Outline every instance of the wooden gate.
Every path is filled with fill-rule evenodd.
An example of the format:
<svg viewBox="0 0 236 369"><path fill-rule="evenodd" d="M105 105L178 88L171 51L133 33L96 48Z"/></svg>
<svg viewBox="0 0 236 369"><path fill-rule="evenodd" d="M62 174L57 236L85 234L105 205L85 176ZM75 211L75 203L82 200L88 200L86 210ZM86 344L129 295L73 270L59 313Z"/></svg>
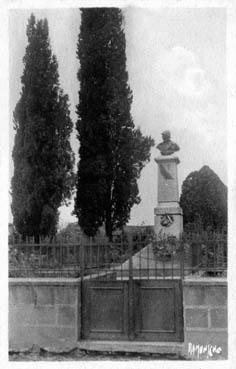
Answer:
<svg viewBox="0 0 236 369"><path fill-rule="evenodd" d="M81 339L102 340L172 341L183 341L183 306L182 291L183 259L181 249L175 250L164 256L155 253L155 245L144 239L134 239L131 235L126 242L115 242L111 244L102 243L98 246L93 244L84 244L82 254L84 262L84 268L81 280L82 289L82 317L81 321L82 331Z"/></svg>

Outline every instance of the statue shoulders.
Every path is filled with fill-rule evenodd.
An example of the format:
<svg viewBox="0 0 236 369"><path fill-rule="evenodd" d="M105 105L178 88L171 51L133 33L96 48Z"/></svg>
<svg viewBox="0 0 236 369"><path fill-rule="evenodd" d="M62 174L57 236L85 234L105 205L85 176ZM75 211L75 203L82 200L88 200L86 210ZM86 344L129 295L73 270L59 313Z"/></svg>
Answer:
<svg viewBox="0 0 236 369"><path fill-rule="evenodd" d="M172 146L174 150L175 149L177 152L179 149L179 147L177 143L171 141L171 148Z"/></svg>
<svg viewBox="0 0 236 369"><path fill-rule="evenodd" d="M166 143L162 142L160 143L156 146L159 150L160 149L164 147L166 147Z"/></svg>
<svg viewBox="0 0 236 369"><path fill-rule="evenodd" d="M163 142L159 143L156 147L160 150L162 155L170 155L174 153L175 151L179 151L180 149L178 145L174 142L170 141L168 142Z"/></svg>

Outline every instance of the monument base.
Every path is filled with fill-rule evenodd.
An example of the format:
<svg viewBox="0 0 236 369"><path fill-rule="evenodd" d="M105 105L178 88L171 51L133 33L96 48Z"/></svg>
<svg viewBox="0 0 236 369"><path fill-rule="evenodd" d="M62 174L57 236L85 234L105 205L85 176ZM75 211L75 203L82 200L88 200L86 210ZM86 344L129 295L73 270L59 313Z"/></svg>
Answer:
<svg viewBox="0 0 236 369"><path fill-rule="evenodd" d="M181 236L180 235L183 231L183 215L181 207L177 204L175 205L177 206L166 207L168 206L158 206L154 209L155 219L155 223L154 228L157 235L161 232L164 235L172 235L177 237Z"/></svg>

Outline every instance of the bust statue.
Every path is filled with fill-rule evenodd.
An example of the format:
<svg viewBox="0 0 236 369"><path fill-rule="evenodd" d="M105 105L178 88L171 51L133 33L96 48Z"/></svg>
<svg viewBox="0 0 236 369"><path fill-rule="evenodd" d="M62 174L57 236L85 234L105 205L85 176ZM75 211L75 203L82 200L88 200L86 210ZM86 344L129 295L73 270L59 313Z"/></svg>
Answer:
<svg viewBox="0 0 236 369"><path fill-rule="evenodd" d="M179 146L175 143L170 140L171 136L170 131L167 130L163 132L162 135L163 142L159 143L156 147L160 150L161 154L165 156L166 155L170 155L179 150Z"/></svg>

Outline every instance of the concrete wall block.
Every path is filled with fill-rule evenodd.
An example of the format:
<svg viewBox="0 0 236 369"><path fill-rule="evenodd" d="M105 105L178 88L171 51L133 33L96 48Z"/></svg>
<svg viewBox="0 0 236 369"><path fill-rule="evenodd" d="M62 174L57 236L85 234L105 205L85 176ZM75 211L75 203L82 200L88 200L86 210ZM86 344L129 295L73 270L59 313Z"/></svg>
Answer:
<svg viewBox="0 0 236 369"><path fill-rule="evenodd" d="M216 308L210 310L211 322L211 327L214 328L227 328L227 309Z"/></svg>
<svg viewBox="0 0 236 369"><path fill-rule="evenodd" d="M9 334L9 348L14 348L15 346L19 347L23 349L31 347L34 343L35 342L33 330L28 326L18 325L14 325L12 321L9 321L9 330L8 328Z"/></svg>
<svg viewBox="0 0 236 369"><path fill-rule="evenodd" d="M195 360L223 360L227 359L228 355L228 348L227 350L228 342L228 337L227 332L211 332L208 330L206 331L189 331L185 332L185 354L188 359Z"/></svg>
<svg viewBox="0 0 236 369"><path fill-rule="evenodd" d="M27 305L32 304L35 302L36 294L33 286L11 286L11 288L9 288L9 304L12 305L25 304Z"/></svg>
<svg viewBox="0 0 236 369"><path fill-rule="evenodd" d="M75 329L70 327L40 327L38 330L38 334L43 338L51 339L53 342L53 340L56 341L62 339L76 339L75 334Z"/></svg>
<svg viewBox="0 0 236 369"><path fill-rule="evenodd" d="M50 285L36 286L30 285L28 286L12 286L9 289L9 303L14 305L19 304L26 304L26 305L35 303L39 305L47 305L62 304L75 305L77 302L76 298L78 286L54 286Z"/></svg>
<svg viewBox="0 0 236 369"><path fill-rule="evenodd" d="M217 306L222 305L226 305L227 303L227 287L225 286L207 286L201 285L199 280L199 285L195 286L196 285L185 286L184 289L184 305L196 305L196 306L200 305Z"/></svg>
<svg viewBox="0 0 236 369"><path fill-rule="evenodd" d="M37 305L54 305L55 303L55 294L54 292L55 288L54 286L50 286L44 285L46 286L37 286L35 287L36 297L37 295L36 301Z"/></svg>
<svg viewBox="0 0 236 369"><path fill-rule="evenodd" d="M75 308L74 308L70 306L59 306L58 312L57 321L59 325L67 325L72 326L74 327L76 323L76 319Z"/></svg>
<svg viewBox="0 0 236 369"><path fill-rule="evenodd" d="M68 286L70 287L64 286L58 286L54 287L55 296L55 300L56 304L60 304L67 305L65 304L71 305L75 305L77 301L76 300L76 296L78 287L76 286Z"/></svg>
<svg viewBox="0 0 236 369"><path fill-rule="evenodd" d="M194 309L190 308L185 310L185 319L186 327L191 327L204 328L208 327L208 313L207 309Z"/></svg>
<svg viewBox="0 0 236 369"><path fill-rule="evenodd" d="M42 347L46 347L55 345L59 343L62 348L64 343L66 348L69 341L77 342L76 332L74 328L66 327L61 328L57 327L50 327L46 326L42 327L36 327L33 325L31 326L25 326L15 327L15 329L9 333L9 347L13 348L17 346L23 348L30 348L33 344L38 345Z"/></svg>
<svg viewBox="0 0 236 369"><path fill-rule="evenodd" d="M227 287L225 286L207 286L205 292L205 302L206 304L214 307L216 306L223 305L227 305Z"/></svg>
<svg viewBox="0 0 236 369"><path fill-rule="evenodd" d="M184 294L183 293L184 305L203 305L205 296L203 287L198 285L199 286L194 286L190 285L192 286L185 286L183 290Z"/></svg>
<svg viewBox="0 0 236 369"><path fill-rule="evenodd" d="M9 286L9 343L10 347L32 347L33 344L38 344L43 347L49 345L53 345L58 343L63 346L63 344L67 345L70 341L77 342L78 328L80 333L80 327L77 327L77 316L79 311L80 301L80 285L74 284L73 285L67 284L49 283L45 280L40 285L37 281L31 282L34 284L13 284Z"/></svg>
<svg viewBox="0 0 236 369"><path fill-rule="evenodd" d="M38 306L28 305L30 306L18 307L14 309L9 309L9 313L10 317L9 322L9 328L10 326L11 328L12 324L19 326L31 325L32 324L36 325L47 324L54 325L56 322L56 311L55 307L43 306Z"/></svg>

